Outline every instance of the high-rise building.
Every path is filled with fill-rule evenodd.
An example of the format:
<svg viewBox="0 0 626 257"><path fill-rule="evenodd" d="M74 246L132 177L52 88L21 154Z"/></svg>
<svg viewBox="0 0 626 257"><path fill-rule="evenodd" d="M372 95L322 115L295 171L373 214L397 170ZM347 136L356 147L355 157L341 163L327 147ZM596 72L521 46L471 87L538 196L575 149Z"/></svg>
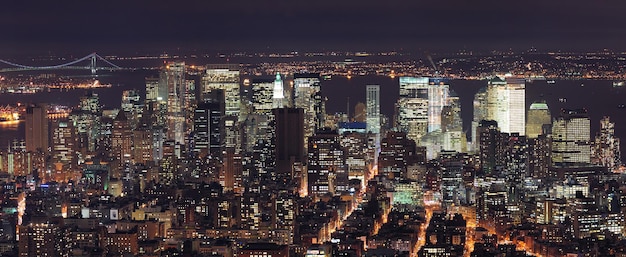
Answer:
<svg viewBox="0 0 626 257"><path fill-rule="evenodd" d="M98 94L93 93L93 91L89 90L85 95L80 97L80 99L79 106L82 111L93 114L100 114L102 111L102 107L100 104L99 98Z"/></svg>
<svg viewBox="0 0 626 257"><path fill-rule="evenodd" d="M314 134L316 128L322 128L318 127L320 116L318 113L319 109L317 107L316 95L319 95L319 100L323 100L320 94L321 88L320 73L294 73L294 108L302 108L304 111L304 142L305 150L307 147L307 139Z"/></svg>
<svg viewBox="0 0 626 257"><path fill-rule="evenodd" d="M501 134L497 122L492 120L482 120L477 128L478 144L477 144L479 156L479 160L480 168L485 175L491 175L499 164L499 158L498 158L501 147Z"/></svg>
<svg viewBox="0 0 626 257"><path fill-rule="evenodd" d="M591 155L590 134L590 120L586 110L582 109L574 110L570 110L564 109L558 118L553 121L552 132L552 164L556 166L563 166L581 164L589 164Z"/></svg>
<svg viewBox="0 0 626 257"><path fill-rule="evenodd" d="M525 133L525 128L526 124L525 119L525 82L523 79L513 78L502 79L497 77L488 82L487 95L487 101L488 115L487 119L494 120L498 123L501 131L505 133L518 133L523 136Z"/></svg>
<svg viewBox="0 0 626 257"><path fill-rule="evenodd" d="M277 174L284 175L285 178L290 179L293 177L293 165L296 163L304 163L305 151L303 137L304 139L304 110L300 108L278 108L273 110L275 118L276 148L275 152L276 156L276 166Z"/></svg>
<svg viewBox="0 0 626 257"><path fill-rule="evenodd" d="M174 141L179 144L184 144L185 132L185 94L187 91L187 86L185 77L186 73L185 62L172 62L167 65L165 69L161 73L161 83L165 83L167 90L167 138Z"/></svg>
<svg viewBox="0 0 626 257"><path fill-rule="evenodd" d="M252 83L252 98L251 100L253 109L255 114L271 114L271 110L273 109L273 99L275 82L275 78L259 77L261 78L253 78Z"/></svg>
<svg viewBox="0 0 626 257"><path fill-rule="evenodd" d="M619 168L621 164L620 139L615 137L615 123L611 122L609 117L606 116L601 119L600 124L600 130L596 136L594 144L592 150L592 163L600 165L606 167L612 170Z"/></svg>
<svg viewBox="0 0 626 257"><path fill-rule="evenodd" d="M241 106L240 85L240 72L237 66L231 65L227 66L221 65L209 65L204 76L202 78L202 89L203 96L212 90L217 89L224 90L225 102L225 115L240 117Z"/></svg>
<svg viewBox="0 0 626 257"><path fill-rule="evenodd" d="M356 122L366 122L367 110L367 108L365 104L361 102L359 102L355 105L354 109L354 113L353 120Z"/></svg>
<svg viewBox="0 0 626 257"><path fill-rule="evenodd" d="M146 123L140 123L133 131L133 161L140 164L149 165L154 164L155 160L153 155L154 153L152 148L153 144L153 133L151 127Z"/></svg>
<svg viewBox="0 0 626 257"><path fill-rule="evenodd" d="M380 155L378 157L378 167L379 173L384 175L389 178L395 178L399 179L406 178L408 167L419 163L425 161L425 153L419 152L415 142L407 136L405 132L397 132L391 131L386 133L386 136L382 139Z"/></svg>
<svg viewBox="0 0 626 257"><path fill-rule="evenodd" d="M408 137L419 143L421 139L426 133L435 131L441 129L441 112L444 106L448 105L449 87L445 82L440 79L423 77L401 77L399 81L400 85L400 93L398 101L396 104L397 126L401 131L406 132Z"/></svg>
<svg viewBox="0 0 626 257"><path fill-rule="evenodd" d="M138 122L141 117L143 110L143 105L141 101L140 95L138 90L126 90L122 92L121 111L125 112L129 121L131 128L135 128Z"/></svg>
<svg viewBox="0 0 626 257"><path fill-rule="evenodd" d="M48 131L47 104L34 104L27 107L26 111L25 122L25 131L26 151L31 152L41 151L47 154L49 144Z"/></svg>
<svg viewBox="0 0 626 257"><path fill-rule="evenodd" d="M308 177L307 181L308 189L308 193L312 195L319 196L329 193L334 194L338 192L345 192L348 188L348 171L346 165L345 152L340 143L339 136L335 130L320 130L308 140Z"/></svg>
<svg viewBox="0 0 626 257"><path fill-rule="evenodd" d="M285 106L284 98L285 100L284 93L283 81L280 74L281 73L276 73L276 77L274 83L272 99L273 103L273 108L281 108Z"/></svg>
<svg viewBox="0 0 626 257"><path fill-rule="evenodd" d="M224 91L220 89L210 91L212 92L205 96L204 100L198 104L194 112L194 143L193 152L202 156L210 155L216 157L221 155L222 142L224 135L224 130L223 119L225 111L224 98Z"/></svg>
<svg viewBox="0 0 626 257"><path fill-rule="evenodd" d="M367 85L366 90L366 97L367 109L366 114L367 114L366 118L367 122L367 131L376 134L380 133L380 85Z"/></svg>
<svg viewBox="0 0 626 257"><path fill-rule="evenodd" d="M167 97L166 98L167 92L164 83L160 83L160 78L158 77L149 77L145 79L146 89L146 95L145 99L147 103L149 102L164 101Z"/></svg>
<svg viewBox="0 0 626 257"><path fill-rule="evenodd" d="M52 158L55 163L59 163L64 166L68 169L76 168L77 164L78 164L75 158L76 153L75 142L75 131L74 127L72 123L66 120L55 120L52 124L52 143L51 147L52 151Z"/></svg>
<svg viewBox="0 0 626 257"><path fill-rule="evenodd" d="M543 126L551 124L551 115L548 106L545 101L539 101L531 104L528 111L526 127L526 134L528 138L536 138L543 133Z"/></svg>
<svg viewBox="0 0 626 257"><path fill-rule="evenodd" d="M126 166L131 163L132 159L132 144L133 140L132 139L133 133L125 114L123 111L119 111L116 117L113 122L113 127L111 133L111 156L114 162L119 164L118 166L112 170L112 176L120 179L119 172Z"/></svg>
<svg viewBox="0 0 626 257"><path fill-rule="evenodd" d="M482 120L489 120L488 114L487 101L487 90L484 86L474 95L473 106L473 117L472 121L471 128L472 151L478 151L478 147L479 135L475 132L477 132L477 128Z"/></svg>

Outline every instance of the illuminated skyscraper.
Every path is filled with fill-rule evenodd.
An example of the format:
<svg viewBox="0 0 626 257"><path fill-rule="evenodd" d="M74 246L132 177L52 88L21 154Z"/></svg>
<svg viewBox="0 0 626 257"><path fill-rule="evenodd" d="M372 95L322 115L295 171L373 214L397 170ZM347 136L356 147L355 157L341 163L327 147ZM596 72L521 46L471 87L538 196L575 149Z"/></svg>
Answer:
<svg viewBox="0 0 626 257"><path fill-rule="evenodd" d="M379 134L380 132L380 85L367 85L366 89L367 115L367 131L375 134Z"/></svg>
<svg viewBox="0 0 626 257"><path fill-rule="evenodd" d="M185 93L187 90L185 75L186 76L185 62L174 62L167 65L166 69L161 72L161 83L165 83L167 90L167 138L174 141L179 144L184 144L185 132Z"/></svg>
<svg viewBox="0 0 626 257"><path fill-rule="evenodd" d="M48 129L47 106L46 104L34 104L27 107L26 111L25 122L25 131L26 151L31 152L41 151L47 153L49 144L48 139Z"/></svg>
<svg viewBox="0 0 626 257"><path fill-rule="evenodd" d="M160 78L156 77L150 77L145 79L146 89L146 102L151 102L162 101L167 98L167 96L166 98L167 92L164 84L160 82Z"/></svg>
<svg viewBox="0 0 626 257"><path fill-rule="evenodd" d="M132 139L133 133L129 125L129 123L125 114L123 111L119 111L117 116L113 122L113 127L111 133L111 156L113 159L114 163L118 163L118 166L112 170L112 176L120 179L120 171L127 165L131 163L132 159Z"/></svg>
<svg viewBox="0 0 626 257"><path fill-rule="evenodd" d="M282 78L281 79L280 73L276 73L276 78L274 82L273 93L272 99L273 103L273 108L280 108L284 107L284 90Z"/></svg>
<svg viewBox="0 0 626 257"><path fill-rule="evenodd" d="M308 149L308 178L307 183L309 188L308 192L313 195L320 196L328 193L345 192L348 188L348 171L346 165L345 152L340 143L339 136L336 131L330 130L320 130L313 136L309 138Z"/></svg>
<svg viewBox="0 0 626 257"><path fill-rule="evenodd" d="M476 132L480 122L483 120L488 120L487 95L487 91L485 87L483 87L475 94L473 102L473 117L471 125L471 129L472 151L478 151L478 146L479 136Z"/></svg>
<svg viewBox="0 0 626 257"><path fill-rule="evenodd" d="M58 163L64 166L69 169L76 168L77 164L75 157L76 153L75 144L75 129L72 123L66 120L57 120L52 123L52 143L51 147L52 151L52 157L55 164Z"/></svg>
<svg viewBox="0 0 626 257"><path fill-rule="evenodd" d="M487 95L487 101L488 115L487 119L494 120L497 122L501 132L508 133L519 133L519 135L525 135L525 83L523 79L511 78L506 78L506 80L496 77L488 82Z"/></svg>
<svg viewBox="0 0 626 257"><path fill-rule="evenodd" d="M588 116L587 111L583 109L577 110L563 110L560 116L554 120L552 128L552 164L556 166L565 166L575 164L589 164L591 152L590 139L590 120Z"/></svg>
<svg viewBox="0 0 626 257"><path fill-rule="evenodd" d="M600 132L596 136L594 144L592 150L592 163L607 167L612 170L618 168L621 164L620 139L615 137L615 123L611 122L609 117L603 117L600 122Z"/></svg>
<svg viewBox="0 0 626 257"><path fill-rule="evenodd" d="M274 94L275 78L259 77L261 78L254 78L252 81L252 105L255 114L270 114L274 103L273 99Z"/></svg>
<svg viewBox="0 0 626 257"><path fill-rule="evenodd" d="M317 112L315 97L321 90L320 74L316 73L312 74L308 73L296 73L294 76L294 104L295 108L302 108L304 111L304 145L306 150L307 144L307 138L313 135L314 133L320 118Z"/></svg>
<svg viewBox="0 0 626 257"><path fill-rule="evenodd" d="M531 104L528 111L526 129L526 134L528 138L536 138L543 133L543 125L551 125L551 115L547 105L544 100L539 102L535 102Z"/></svg>
<svg viewBox="0 0 626 257"><path fill-rule="evenodd" d="M240 84L240 73L237 66L230 66L224 67L224 65L211 65L207 67L206 73L202 78L202 88L201 88L203 95L215 89L219 89L224 90L225 102L225 115L231 115L239 118L241 107Z"/></svg>
<svg viewBox="0 0 626 257"><path fill-rule="evenodd" d="M406 132L408 137L419 143L421 139L426 133L435 131L441 129L441 112L444 106L448 105L449 86L442 81L438 79L423 77L401 77L399 82L400 84L400 96L396 104L397 112L397 125L400 130Z"/></svg>
<svg viewBox="0 0 626 257"><path fill-rule="evenodd" d="M225 111L224 102L224 91L219 89L217 90L212 90L205 98L205 100L199 103L194 112L194 152L203 156L209 155L216 157L221 155L221 150L224 133L223 119Z"/></svg>

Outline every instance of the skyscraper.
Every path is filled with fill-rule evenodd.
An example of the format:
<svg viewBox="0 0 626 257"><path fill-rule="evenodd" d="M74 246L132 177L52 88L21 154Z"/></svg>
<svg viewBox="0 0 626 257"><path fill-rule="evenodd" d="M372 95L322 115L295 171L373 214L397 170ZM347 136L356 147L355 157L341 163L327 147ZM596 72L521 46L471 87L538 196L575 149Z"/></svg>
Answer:
<svg viewBox="0 0 626 257"><path fill-rule="evenodd" d="M53 161L64 166L69 170L76 168L77 164L75 157L76 153L75 142L75 129L72 123L66 120L57 120L52 123L52 145L51 145Z"/></svg>
<svg viewBox="0 0 626 257"><path fill-rule="evenodd" d="M307 181L309 194L320 196L329 193L334 194L338 191L342 191L347 190L348 174L346 166L345 152L340 143L339 136L335 130L319 130L316 134L309 138L308 147L308 179Z"/></svg>
<svg viewBox="0 0 626 257"><path fill-rule="evenodd" d="M619 168L621 164L620 139L615 137L615 123L611 122L609 117L607 115L601 119L600 124L600 130L596 136L592 150L592 163L607 167L612 170Z"/></svg>
<svg viewBox="0 0 626 257"><path fill-rule="evenodd" d="M283 81L280 75L280 73L276 73L276 77L274 83L272 100L273 104L273 108L280 108L284 107L284 92Z"/></svg>
<svg viewBox="0 0 626 257"><path fill-rule="evenodd" d="M128 119L123 111L119 111L116 117L113 122L113 126L111 134L111 156L114 162L119 164L116 168L112 170L112 176L120 179L120 171L127 165L132 162L132 139L133 133L129 125Z"/></svg>
<svg viewBox="0 0 626 257"><path fill-rule="evenodd" d="M523 79L513 78L502 79L497 76L488 82L487 95L487 101L488 115L487 119L494 120L497 122L501 132L508 133L518 133L523 136L525 133L525 83Z"/></svg>
<svg viewBox="0 0 626 257"><path fill-rule="evenodd" d="M400 85L400 93L399 98L396 104L396 120L397 126L401 131L406 132L408 137L420 144L421 137L427 133L441 129L441 112L444 106L448 105L449 86L439 79L423 77L401 77L399 81Z"/></svg>
<svg viewBox="0 0 626 257"><path fill-rule="evenodd" d="M492 120L482 120L477 128L478 143L477 146L478 148L480 168L485 175L491 175L495 171L496 167L499 163L498 155L501 148L501 134L499 130L498 123Z"/></svg>
<svg viewBox="0 0 626 257"><path fill-rule="evenodd" d="M539 101L531 104L529 108L527 118L528 118L526 126L526 134L528 138L536 138L543 133L543 126L551 124L551 115L548 106L545 101Z"/></svg>
<svg viewBox="0 0 626 257"><path fill-rule="evenodd" d="M304 146L307 147L307 138L313 135L314 133L320 118L316 111L317 110L315 97L321 90L320 73L294 73L294 106L297 108L302 108L304 112Z"/></svg>
<svg viewBox="0 0 626 257"><path fill-rule="evenodd" d="M205 96L204 101L198 104L194 112L194 146L193 151L202 156L210 155L216 157L221 155L221 150L224 133L224 128L223 119L225 111L224 98L225 100L224 91L220 89L210 91L212 92Z"/></svg>
<svg viewBox="0 0 626 257"><path fill-rule="evenodd" d="M354 113L353 120L357 122L366 122L367 110L367 108L365 104L361 102L359 102L355 105L354 109Z"/></svg>
<svg viewBox="0 0 626 257"><path fill-rule="evenodd" d="M480 122L483 120L488 120L487 95L487 90L484 86L474 95L473 106L473 117L471 125L471 129L472 151L478 151L479 136L476 132Z"/></svg>
<svg viewBox="0 0 626 257"><path fill-rule="evenodd" d="M174 141L179 144L184 144L185 132L185 102L186 82L185 76L186 76L185 62L174 62L169 64L168 64L161 74L161 83L165 83L167 90L167 138Z"/></svg>
<svg viewBox="0 0 626 257"><path fill-rule="evenodd" d="M48 138L48 129L47 108L47 104L34 104L27 107L26 111L25 124L26 129L25 131L26 151L30 152L41 151L47 154L49 145Z"/></svg>
<svg viewBox="0 0 626 257"><path fill-rule="evenodd" d="M230 115L238 117L240 116L241 105L240 86L240 72L237 67L232 65L228 66L222 65L209 65L204 76L202 78L202 88L201 88L203 96L212 90L217 89L224 90L225 102L225 115Z"/></svg>
<svg viewBox="0 0 626 257"><path fill-rule="evenodd" d="M376 134L380 134L380 102L379 97L380 89L379 85L367 85L366 90L366 97L367 107L366 111L367 131Z"/></svg>
<svg viewBox="0 0 626 257"><path fill-rule="evenodd" d="M589 164L591 152L590 139L590 121L586 109L571 110L563 109L559 117L554 120L552 128L552 164L556 166L563 166L581 164Z"/></svg>
<svg viewBox="0 0 626 257"><path fill-rule="evenodd" d="M295 163L304 163L305 152L303 137L304 139L304 110L300 108L278 108L273 110L275 118L276 148L275 152L276 156L276 168L278 174L290 179L292 176L292 168Z"/></svg>

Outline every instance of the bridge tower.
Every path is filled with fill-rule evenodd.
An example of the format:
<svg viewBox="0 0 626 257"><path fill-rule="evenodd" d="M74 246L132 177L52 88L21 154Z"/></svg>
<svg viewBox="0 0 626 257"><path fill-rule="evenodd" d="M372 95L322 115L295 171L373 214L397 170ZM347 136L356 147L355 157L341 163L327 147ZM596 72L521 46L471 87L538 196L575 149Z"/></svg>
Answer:
<svg viewBox="0 0 626 257"><path fill-rule="evenodd" d="M97 58L96 54L94 53L92 53L91 56L90 60L91 60L90 66L91 72L92 74L96 74L97 68L96 64Z"/></svg>

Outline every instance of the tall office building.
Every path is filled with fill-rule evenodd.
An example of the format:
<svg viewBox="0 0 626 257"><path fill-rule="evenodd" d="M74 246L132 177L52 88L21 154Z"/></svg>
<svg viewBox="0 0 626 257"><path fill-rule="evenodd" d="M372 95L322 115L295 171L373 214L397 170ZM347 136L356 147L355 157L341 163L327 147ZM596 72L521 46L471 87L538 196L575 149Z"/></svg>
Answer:
<svg viewBox="0 0 626 257"><path fill-rule="evenodd" d="M380 85L367 85L366 90L366 104L367 102L366 111L367 131L376 134L380 133Z"/></svg>
<svg viewBox="0 0 626 257"><path fill-rule="evenodd" d="M276 73L276 77L274 83L272 100L273 102L273 108L281 108L285 106L284 98L285 100L284 93L283 81L280 74L281 73Z"/></svg>
<svg viewBox="0 0 626 257"><path fill-rule="evenodd" d="M323 100L320 94L321 88L320 73L294 73L294 108L302 108L304 112L304 146L307 147L307 139L315 133L315 129L318 127L320 116L317 112L319 111L317 107L316 95L319 95L319 100Z"/></svg>
<svg viewBox="0 0 626 257"><path fill-rule="evenodd" d="M333 130L319 130L316 134L309 138L308 147L308 167L307 165L308 175L307 182L309 194L320 196L329 193L334 194L340 192L345 192L348 188L348 171L346 165L345 151L342 147L337 132Z"/></svg>
<svg viewBox="0 0 626 257"><path fill-rule="evenodd" d="M487 95L487 101L488 115L487 119L494 120L498 123L501 132L508 133L518 133L523 136L525 133L525 128L526 124L525 119L525 82L523 79L513 78L502 79L497 77L488 82Z"/></svg>
<svg viewBox="0 0 626 257"><path fill-rule="evenodd" d="M161 73L161 83L165 83L167 90L167 138L174 141L179 144L184 144L185 132L185 126L186 122L185 117L185 94L187 91L185 62L174 62L168 64L165 69Z"/></svg>
<svg viewBox="0 0 626 257"><path fill-rule="evenodd" d="M472 151L478 151L478 147L479 135L475 132L477 132L477 128L482 120L488 120L487 95L487 88L483 87L474 95L473 106L473 117L471 125L471 129Z"/></svg>
<svg viewBox="0 0 626 257"><path fill-rule="evenodd" d="M492 120L482 120L477 128L478 141L477 147L478 147L477 151L479 154L479 162L480 170L486 175L491 175L495 171L497 166L501 164L499 156L501 153L501 134L497 122Z"/></svg>
<svg viewBox="0 0 626 257"><path fill-rule="evenodd" d="M123 111L119 111L116 117L113 122L113 127L111 133L111 156L115 162L119 165L112 170L112 176L115 177L120 178L121 170L123 170L125 166L131 163L132 159L132 139L133 133L128 121L127 117Z"/></svg>
<svg viewBox="0 0 626 257"><path fill-rule="evenodd" d="M529 138L536 138L543 133L543 129L544 125L550 125L552 121L550 112L548 106L545 101L539 101L531 104L529 108L527 116L526 131L526 136Z"/></svg>
<svg viewBox="0 0 626 257"><path fill-rule="evenodd" d="M293 165L297 163L304 163L305 151L303 137L304 139L304 110L300 108L278 108L273 110L275 118L276 147L275 154L276 166L277 174L284 175L285 178L290 179L293 177Z"/></svg>
<svg viewBox="0 0 626 257"><path fill-rule="evenodd" d="M31 152L41 151L47 154L49 144L48 131L47 104L34 104L27 107L26 111L25 122L25 133L26 151Z"/></svg>
<svg viewBox="0 0 626 257"><path fill-rule="evenodd" d="M150 102L162 101L167 98L166 97L166 91L163 83L160 83L160 78L158 77L147 77L146 79L145 77L146 94L145 98L147 103Z"/></svg>
<svg viewBox="0 0 626 257"><path fill-rule="evenodd" d="M396 125L401 131L406 132L408 137L419 144L422 136L429 132L432 132L441 129L441 112L444 106L448 105L449 86L439 79L423 77L401 77L399 81L400 85L400 93L398 101L396 104Z"/></svg>
<svg viewBox="0 0 626 257"><path fill-rule="evenodd" d="M359 102L355 105L354 109L354 113L353 120L356 122L366 122L367 110L367 108L365 104L361 102Z"/></svg>
<svg viewBox="0 0 626 257"><path fill-rule="evenodd" d="M198 104L194 112L194 143L193 152L202 156L210 155L214 157L220 156L222 151L221 150L224 133L224 128L223 119L225 111L224 97L224 91L220 89L210 91L212 92L205 96L204 100Z"/></svg>
<svg viewBox="0 0 626 257"><path fill-rule="evenodd" d="M237 66L233 65L209 65L204 76L202 77L201 86L202 94L203 96L212 90L216 89L220 89L224 91L225 101L225 115L240 117L241 107L240 84L240 72Z"/></svg>
<svg viewBox="0 0 626 257"><path fill-rule="evenodd" d="M552 164L556 166L561 166L586 164L590 163L591 150L590 139L590 120L586 110L582 109L574 110L570 110L564 109L558 118L553 121L552 132Z"/></svg>
<svg viewBox="0 0 626 257"><path fill-rule="evenodd" d="M75 157L76 153L75 142L75 129L72 123L67 120L55 120L52 124L52 143L51 147L52 153L52 159L55 164L59 164L66 167L69 170L76 168L77 164Z"/></svg>
<svg viewBox="0 0 626 257"><path fill-rule="evenodd" d="M601 119L600 124L600 130L596 136L592 150L592 163L607 167L612 170L619 168L621 164L620 139L615 137L615 123L611 122L609 117L607 115Z"/></svg>
<svg viewBox="0 0 626 257"><path fill-rule="evenodd" d="M274 94L275 79L274 77L270 78L266 77L261 77L257 78L252 78L252 98L251 100L253 109L255 114L271 114L274 104L273 98Z"/></svg>
<svg viewBox="0 0 626 257"><path fill-rule="evenodd" d="M133 162L146 165L154 164L155 162L153 154L153 132L151 128L148 123L140 123L133 131Z"/></svg>
<svg viewBox="0 0 626 257"><path fill-rule="evenodd" d="M129 121L131 128L134 128L141 117L143 110L143 105L141 102L141 98L138 90L125 90L122 92L121 109L124 113L125 112Z"/></svg>

